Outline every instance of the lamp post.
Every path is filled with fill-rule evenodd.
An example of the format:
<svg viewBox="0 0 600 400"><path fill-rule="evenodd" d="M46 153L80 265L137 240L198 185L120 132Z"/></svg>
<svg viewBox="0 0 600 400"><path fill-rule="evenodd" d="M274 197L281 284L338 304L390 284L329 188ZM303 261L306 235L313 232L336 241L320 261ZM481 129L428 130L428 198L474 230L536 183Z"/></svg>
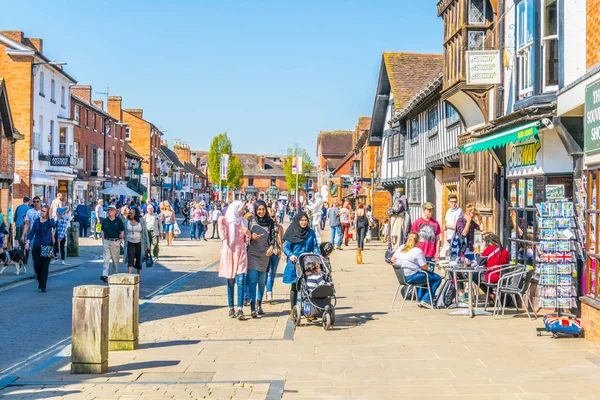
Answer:
<svg viewBox="0 0 600 400"><path fill-rule="evenodd" d="M160 183L160 195L159 197L161 202L164 200L163 195L163 185L164 179L167 175L166 171L161 173L160 174L156 173L154 175L154 179L156 183Z"/></svg>
<svg viewBox="0 0 600 400"><path fill-rule="evenodd" d="M370 198L371 201L370 202L371 207L374 207L373 197L374 191L374 175L375 171L371 169L370 173L371 177Z"/></svg>
<svg viewBox="0 0 600 400"><path fill-rule="evenodd" d="M305 176L305 192L306 196L305 201L309 202L308 201L308 180L310 176L310 170L305 170L304 174Z"/></svg>

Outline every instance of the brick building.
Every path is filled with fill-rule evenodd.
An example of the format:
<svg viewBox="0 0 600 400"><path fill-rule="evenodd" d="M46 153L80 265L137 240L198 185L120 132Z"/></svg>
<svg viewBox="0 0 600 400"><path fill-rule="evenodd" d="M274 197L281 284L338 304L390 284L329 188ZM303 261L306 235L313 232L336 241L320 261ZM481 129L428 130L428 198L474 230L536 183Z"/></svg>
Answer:
<svg viewBox="0 0 600 400"><path fill-rule="evenodd" d="M143 157L141 183L151 191L145 195L154 198L159 198L160 187L160 183L156 181L155 176L158 177L161 172L160 169L161 162L160 157L162 132L152 123L144 119L142 109L122 109L122 96L108 96L108 113L120 121L126 124L125 131L125 139L131 146L138 153Z"/></svg>
<svg viewBox="0 0 600 400"><path fill-rule="evenodd" d="M327 184L328 179L330 175L340 164L352 149L353 131L338 130L330 132L326 131L321 131L318 136L317 141L317 158L316 165L318 181L317 184L320 187Z"/></svg>
<svg viewBox="0 0 600 400"><path fill-rule="evenodd" d="M22 31L0 31L0 75L5 81L15 128L24 135L24 139L17 142L15 153L15 171L18 175L19 183L13 186L14 198L18 199L26 195L38 195L50 202L60 190L71 201L73 172L71 155L73 151L73 123L70 119L70 101L69 86L77 82L58 65L43 54L43 40L38 38L27 38Z"/></svg>
<svg viewBox="0 0 600 400"><path fill-rule="evenodd" d="M80 198L93 199L100 197L100 190L110 187L125 176L125 135L126 125L120 122L105 111L103 102L99 100L92 100L92 88L88 85L73 85L71 89L72 98L71 105L71 118L75 122L74 133L74 147L73 156L77 161L76 165L77 177L73 184L75 201Z"/></svg>
<svg viewBox="0 0 600 400"><path fill-rule="evenodd" d="M187 187L189 194L189 198L197 200L209 200L210 196L210 192L208 184L208 179L205 173L200 170L197 166L195 157L192 157L192 152L189 145L181 142L174 142L173 151L184 166L184 176L183 187Z"/></svg>
<svg viewBox="0 0 600 400"><path fill-rule="evenodd" d="M8 211L12 203L12 187L15 177L14 171L15 151L15 144L18 140L22 140L23 136L15 129L11 114L5 82L0 78L0 215L2 215L0 222L5 224L9 228ZM4 246L8 246L9 242L7 239Z"/></svg>

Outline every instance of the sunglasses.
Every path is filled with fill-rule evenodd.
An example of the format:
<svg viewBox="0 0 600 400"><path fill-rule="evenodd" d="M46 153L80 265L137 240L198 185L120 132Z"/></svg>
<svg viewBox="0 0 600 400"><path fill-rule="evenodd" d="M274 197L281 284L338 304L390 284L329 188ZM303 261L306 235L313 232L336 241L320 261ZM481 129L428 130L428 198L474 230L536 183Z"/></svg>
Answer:
<svg viewBox="0 0 600 400"><path fill-rule="evenodd" d="M37 201L35 200L34 199L33 203L40 203L40 202L38 199Z"/></svg>

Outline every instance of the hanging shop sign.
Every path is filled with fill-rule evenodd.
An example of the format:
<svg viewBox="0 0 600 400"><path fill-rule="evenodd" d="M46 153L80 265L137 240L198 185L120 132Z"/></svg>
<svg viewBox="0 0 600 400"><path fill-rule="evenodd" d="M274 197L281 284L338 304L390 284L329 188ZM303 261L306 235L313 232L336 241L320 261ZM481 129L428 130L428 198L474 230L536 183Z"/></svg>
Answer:
<svg viewBox="0 0 600 400"><path fill-rule="evenodd" d="M587 155L599 152L600 150L600 79L586 87L585 100L585 116L584 121L585 127L584 132L584 151Z"/></svg>
<svg viewBox="0 0 600 400"><path fill-rule="evenodd" d="M466 51L467 61L467 85L493 84L501 84L500 61L500 50L483 50L481 51Z"/></svg>
<svg viewBox="0 0 600 400"><path fill-rule="evenodd" d="M86 182L75 181L74 183L73 181L73 189L77 191L86 191L88 187L88 183Z"/></svg>

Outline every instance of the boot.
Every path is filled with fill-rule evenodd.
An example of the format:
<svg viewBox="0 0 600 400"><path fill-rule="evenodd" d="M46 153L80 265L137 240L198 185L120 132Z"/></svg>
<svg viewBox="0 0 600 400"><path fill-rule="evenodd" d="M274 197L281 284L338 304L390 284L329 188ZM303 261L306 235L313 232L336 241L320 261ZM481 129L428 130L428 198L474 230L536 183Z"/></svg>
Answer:
<svg viewBox="0 0 600 400"><path fill-rule="evenodd" d="M357 249L357 253L356 262L358 264L362 264L363 262L362 251L361 249Z"/></svg>

